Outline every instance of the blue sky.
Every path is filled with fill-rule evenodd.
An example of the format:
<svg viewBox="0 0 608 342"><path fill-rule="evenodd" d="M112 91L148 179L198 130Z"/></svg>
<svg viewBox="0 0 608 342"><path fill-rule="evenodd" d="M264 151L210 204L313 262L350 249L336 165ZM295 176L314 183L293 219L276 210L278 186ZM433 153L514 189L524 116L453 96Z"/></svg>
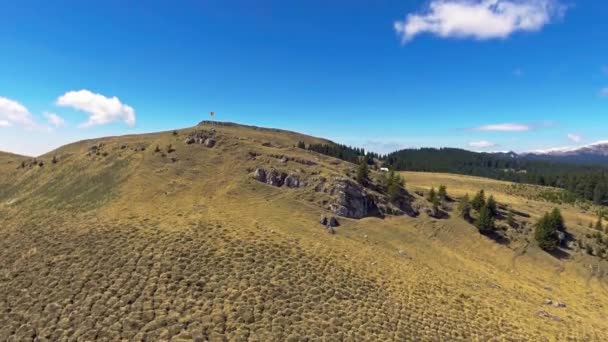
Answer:
<svg viewBox="0 0 608 342"><path fill-rule="evenodd" d="M224 1L22 1L0 2L0 150L36 155L72 141L93 137L164 130L192 126L214 110L219 120L290 129L384 152L404 147L449 146L478 150L507 150L524 151L586 144L608 139L608 20L608 2L584 0L476 0Z"/></svg>

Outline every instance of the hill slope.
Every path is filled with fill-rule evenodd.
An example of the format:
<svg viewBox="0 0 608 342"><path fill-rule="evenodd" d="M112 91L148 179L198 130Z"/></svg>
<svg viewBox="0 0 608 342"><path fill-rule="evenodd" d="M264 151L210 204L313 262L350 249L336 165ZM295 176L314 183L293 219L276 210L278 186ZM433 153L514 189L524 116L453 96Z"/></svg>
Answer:
<svg viewBox="0 0 608 342"><path fill-rule="evenodd" d="M370 210L361 220L340 217L336 235L329 234L318 222L321 215L331 215L346 174L354 172L355 165L294 147L297 143L320 144L328 141L289 132L234 125L203 125L174 132L105 138L71 144L38 158L36 163L2 169L0 187L0 339L159 340L347 340L538 340L547 339L606 340L606 293L601 260L572 253L571 260L556 259L522 240L503 246L479 234L471 225L457 218L438 220L424 214L375 217ZM549 205L511 193L509 204L522 211L532 211L530 221ZM440 175L432 179L405 173L411 190L424 189L457 176ZM402 212L397 208L383 207L381 190L364 190L366 204L372 200L382 212ZM575 207L565 208L567 220L592 220L592 216ZM410 204L424 213L425 200L413 193ZM566 302L567 308L544 305L546 298ZM476 189L480 184L458 177L457 181ZM259 169L269 174L260 182ZM277 183L271 170L279 170ZM360 194L354 186L346 189Z"/></svg>

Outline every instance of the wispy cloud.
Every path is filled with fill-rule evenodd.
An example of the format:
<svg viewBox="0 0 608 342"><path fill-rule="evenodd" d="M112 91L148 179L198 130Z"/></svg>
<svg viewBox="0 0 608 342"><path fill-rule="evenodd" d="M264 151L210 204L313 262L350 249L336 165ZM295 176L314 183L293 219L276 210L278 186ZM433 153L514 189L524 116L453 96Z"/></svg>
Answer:
<svg viewBox="0 0 608 342"><path fill-rule="evenodd" d="M55 127L60 127L65 125L65 120L58 115L54 113L48 112L43 113L43 115L47 120L49 124Z"/></svg>
<svg viewBox="0 0 608 342"><path fill-rule="evenodd" d="M36 125L33 117L29 111L25 106L18 102L14 100L4 97L0 97L0 119L1 123L0 126L7 127L17 125L27 128L34 128Z"/></svg>
<svg viewBox="0 0 608 342"><path fill-rule="evenodd" d="M509 132L520 132L532 130L533 126L529 124L511 123L503 123L501 124L494 124L486 125L475 127L471 130L480 131L488 131Z"/></svg>
<svg viewBox="0 0 608 342"><path fill-rule="evenodd" d="M567 138L572 141L577 143L582 141L583 139L583 137L582 136L577 134L569 133L568 135L567 133Z"/></svg>
<svg viewBox="0 0 608 342"><path fill-rule="evenodd" d="M131 106L124 104L116 97L109 98L103 95L92 92L88 90L81 90L77 91L69 91L57 99L56 104L59 106L70 107L84 112L90 115L87 122L83 123L80 127L87 127L108 124L114 122L121 121L130 126L134 126L136 121L135 111Z"/></svg>
<svg viewBox="0 0 608 342"><path fill-rule="evenodd" d="M394 22L394 28L404 43L408 42L419 34L428 33L444 38L470 38L479 40L498 39L503 39L518 31L530 32L539 30L556 18L562 17L567 8L556 0L431 0L427 7L418 13L406 15L406 20Z"/></svg>
<svg viewBox="0 0 608 342"><path fill-rule="evenodd" d="M473 147L479 149L483 149L497 146L497 144L486 140L483 140L479 141L472 141L467 144L471 147Z"/></svg>

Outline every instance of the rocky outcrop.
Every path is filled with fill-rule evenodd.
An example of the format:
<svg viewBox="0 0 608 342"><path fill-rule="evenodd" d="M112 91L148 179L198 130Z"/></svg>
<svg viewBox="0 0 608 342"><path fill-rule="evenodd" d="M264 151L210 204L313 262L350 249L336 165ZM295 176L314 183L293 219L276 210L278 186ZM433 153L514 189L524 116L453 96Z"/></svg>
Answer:
<svg viewBox="0 0 608 342"><path fill-rule="evenodd" d="M280 187L284 186L290 188L298 188L306 184L300 180L298 176L292 174L288 175L287 173L280 171L276 169L271 169L269 172L262 168L256 168L253 173L253 178L260 182L268 184L276 187Z"/></svg>
<svg viewBox="0 0 608 342"><path fill-rule="evenodd" d="M283 172L281 172L275 169L271 169L267 177L267 183L273 186L277 187L281 187L284 183L284 181L287 176L287 174Z"/></svg>
<svg viewBox="0 0 608 342"><path fill-rule="evenodd" d="M284 183L284 185L290 188L296 188L300 187L300 180L297 176L293 175L289 175L285 178Z"/></svg>
<svg viewBox="0 0 608 342"><path fill-rule="evenodd" d="M334 213L340 216L358 219L369 216L377 216L379 213L378 208L372 197L368 195L362 186L348 179L341 178L335 181L330 193L334 200L329 205L329 209Z"/></svg>
<svg viewBox="0 0 608 342"><path fill-rule="evenodd" d="M185 140L185 143L189 145L194 144L200 144L210 148L214 147L216 145L216 141L213 137L214 133L209 131L199 130L190 133Z"/></svg>

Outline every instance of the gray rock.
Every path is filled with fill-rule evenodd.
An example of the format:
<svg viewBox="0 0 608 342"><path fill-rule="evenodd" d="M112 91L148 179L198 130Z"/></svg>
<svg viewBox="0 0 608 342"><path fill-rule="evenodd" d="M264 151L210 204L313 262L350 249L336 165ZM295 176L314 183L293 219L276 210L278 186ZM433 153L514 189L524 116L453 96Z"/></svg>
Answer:
<svg viewBox="0 0 608 342"><path fill-rule="evenodd" d="M326 216L322 216L320 220L320 223L328 228L331 228L340 226L340 224L337 218L333 216L329 217Z"/></svg>
<svg viewBox="0 0 608 342"><path fill-rule="evenodd" d="M564 243L566 239L566 234L562 231L557 231L557 233L560 245Z"/></svg>
<svg viewBox="0 0 608 342"><path fill-rule="evenodd" d="M330 217L328 222L328 226L333 227L338 227L340 225L339 222L336 217L332 216L333 217Z"/></svg>
<svg viewBox="0 0 608 342"><path fill-rule="evenodd" d="M340 216L345 217L359 219L365 217L374 215L378 213L378 209L372 197L367 195L362 186L347 179L338 179L333 186L331 190L331 194L334 200L330 203L329 208L332 212Z"/></svg>
<svg viewBox="0 0 608 342"><path fill-rule="evenodd" d="M212 139L213 138L209 138L205 140L204 145L209 148L213 148L216 144L216 140Z"/></svg>
<svg viewBox="0 0 608 342"><path fill-rule="evenodd" d="M275 169L273 169L268 173L267 177L267 181L266 182L271 185L277 187L281 187L284 183L285 179L287 176L286 174Z"/></svg>
<svg viewBox="0 0 608 342"><path fill-rule="evenodd" d="M265 183L267 182L267 178L266 171L262 168L257 168L254 172L254 178L259 181Z"/></svg>
<svg viewBox="0 0 608 342"><path fill-rule="evenodd" d="M294 175L290 175L286 177L284 181L284 185L290 188L296 188L300 187L301 183L298 177Z"/></svg>

